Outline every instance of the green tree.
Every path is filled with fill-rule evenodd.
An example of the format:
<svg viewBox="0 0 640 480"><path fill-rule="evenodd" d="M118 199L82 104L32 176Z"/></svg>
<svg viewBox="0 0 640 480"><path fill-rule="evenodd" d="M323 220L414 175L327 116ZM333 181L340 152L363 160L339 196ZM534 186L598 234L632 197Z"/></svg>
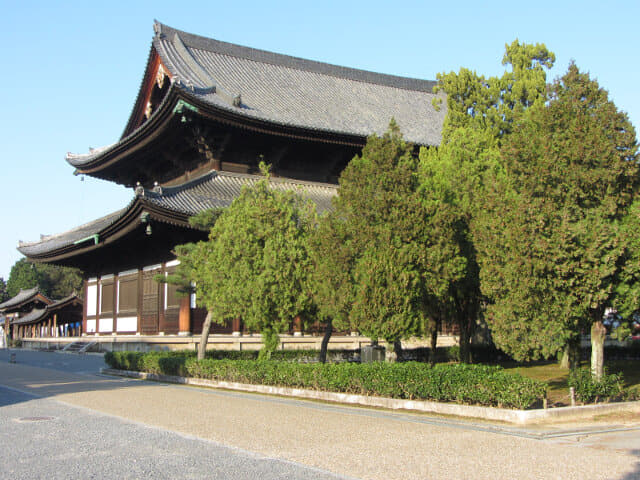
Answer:
<svg viewBox="0 0 640 480"><path fill-rule="evenodd" d="M634 202L630 207L628 212L621 224L621 234L623 238L622 242L625 248L620 275L620 280L616 287L613 306L622 317L628 323L634 319L634 317L640 309L640 199L636 198ZM630 325L624 325L628 328Z"/></svg>
<svg viewBox="0 0 640 480"><path fill-rule="evenodd" d="M432 318L433 324L431 343L431 351L435 352L438 326L445 322L454 322L459 329L460 360L464 363L471 362L470 344L477 325L481 318L483 299L480 288L479 264L471 228L475 213L480 207L482 200L483 179L488 169L500 169L499 156L494 137L486 131L468 126L458 128L450 133L447 142L442 144L439 149L422 149L420 153L420 171L421 191L424 201L436 208L447 207L456 220L454 225L455 233L454 240L460 256L465 259L465 267L462 275L449 279L446 294L440 297Z"/></svg>
<svg viewBox="0 0 640 480"><path fill-rule="evenodd" d="M355 251L352 239L347 231L345 223L332 211L320 217L317 224L311 230L308 241L311 266L308 279L308 287L317 310L317 317L326 324L318 361L325 363L327 350L333 328L344 329L351 327L349 318L354 296L354 281L353 276L355 260Z"/></svg>
<svg viewBox="0 0 640 480"><path fill-rule="evenodd" d="M79 294L82 292L82 274L79 270L55 265L31 263L24 258L17 261L12 267L9 278L7 282L7 292L10 298L18 294L21 289L29 289L38 286L43 294L48 297L54 299L59 299L69 295L75 292Z"/></svg>
<svg viewBox="0 0 640 480"><path fill-rule="evenodd" d="M552 68L556 56L542 44L532 44L520 43L517 39L506 46L502 64L511 67L500 77L485 77L462 67L458 72L438 74L438 84L434 90L446 93L447 112L443 128L443 144L447 143L456 130L466 127L485 132L498 141L513 130L513 124L517 116L541 100L546 98L546 69Z"/></svg>
<svg viewBox="0 0 640 480"><path fill-rule="evenodd" d="M177 286L177 292L179 296L185 296L196 292L195 285L193 281L195 268L198 264L199 260L196 255L197 243L188 243L175 246L174 252L179 261L179 263L173 273L167 276L161 274L156 276L155 280L162 283L169 283ZM217 219L222 213L223 209L219 208L215 208L202 211L189 218L189 223L194 227L207 232L214 226ZM207 312L202 328L200 341L198 347L198 359L204 359L212 322L211 312Z"/></svg>
<svg viewBox="0 0 640 480"><path fill-rule="evenodd" d="M210 232L208 241L189 246L180 258L185 261L198 293L198 303L207 308L210 321L221 323L228 319L241 317L249 329L261 332L264 342L262 357L268 357L279 343L279 333L287 329L295 316L305 313L312 306L305 287L309 268L307 238L313 215L313 207L292 192L281 192L269 187L268 177L251 187L245 187L238 198L220 214Z"/></svg>
<svg viewBox="0 0 640 480"><path fill-rule="evenodd" d="M460 275L465 261L458 256L455 244L451 241L454 231L452 227L453 220L448 211L423 202L419 192L417 161L412 154L413 147L404 141L396 124L392 121L388 131L381 137L370 137L360 156L355 157L342 173L335 208L336 219L342 222L353 249L353 303L350 313L350 320L359 330L373 340L384 339L397 354L401 354L401 339L424 333L434 301L446 291L448 279Z"/></svg>
<svg viewBox="0 0 640 480"><path fill-rule="evenodd" d="M637 149L634 130L624 113L619 112L604 90L572 64L568 72L552 86L548 105L539 104L518 120L517 126L503 143L504 175L495 177L485 204L483 248L483 287L493 301L489 308L489 322L497 343L518 358L526 359L550 356L579 335L581 329L590 329L592 341L592 372L597 378L603 374L604 310L612 304L616 287L619 282L625 249L624 238L620 226L633 200L638 184Z"/></svg>
<svg viewBox="0 0 640 480"><path fill-rule="evenodd" d="M6 282L5 282L3 277L0 277L0 303L1 303L11 298L8 293L7 290Z"/></svg>
<svg viewBox="0 0 640 480"><path fill-rule="evenodd" d="M38 281L39 279L36 270L35 264L30 263L24 258L19 260L12 266L7 284L7 292L11 298L18 294L21 289L28 289L33 288L38 285Z"/></svg>
<svg viewBox="0 0 640 480"><path fill-rule="evenodd" d="M460 254L465 260L464 276L448 282L447 294L442 297L433 321L436 325L446 320L454 321L459 326L461 362L470 362L470 341L482 313L483 296L481 292L479 259L476 244L481 239L476 236L475 220L478 213L483 214L485 198L485 176L499 172L502 168L499 151L500 145L509 135L518 116L545 98L546 78L545 68L550 68L556 58L543 44L529 45L516 41L507 46L502 64L512 67L500 77L484 77L464 68L458 71L438 75L438 84L435 90L446 92L447 109L441 145L437 148L423 148L420 153L421 187L426 202L448 205L456 219L456 240ZM432 337L432 349L437 344L435 333Z"/></svg>

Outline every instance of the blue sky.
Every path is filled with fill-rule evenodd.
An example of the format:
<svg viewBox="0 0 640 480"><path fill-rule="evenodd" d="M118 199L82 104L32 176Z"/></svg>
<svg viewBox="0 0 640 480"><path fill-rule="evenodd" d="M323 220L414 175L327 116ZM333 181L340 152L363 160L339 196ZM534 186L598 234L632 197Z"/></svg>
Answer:
<svg viewBox="0 0 640 480"><path fill-rule="evenodd" d="M456 1L448 2L326 0L322 2L279 1L187 2L168 1L46 2L0 0L2 94L0 122L0 148L2 201L0 205L0 277L8 278L11 266L21 257L15 248L19 240L36 241L40 235L62 232L125 206L132 198L131 190L87 177L82 182L63 158L67 151L79 153L116 141L123 130L137 94L151 42L153 18L176 28L226 41L320 61L398 75L434 80L437 73L467 67L486 75L501 74L504 45L516 39L531 43L540 42L556 53L557 61L550 78L562 75L572 59L606 88L619 108L627 112L637 129L640 124L640 96L636 90L640 74L638 20L640 12L639 1L509 2Z"/></svg>

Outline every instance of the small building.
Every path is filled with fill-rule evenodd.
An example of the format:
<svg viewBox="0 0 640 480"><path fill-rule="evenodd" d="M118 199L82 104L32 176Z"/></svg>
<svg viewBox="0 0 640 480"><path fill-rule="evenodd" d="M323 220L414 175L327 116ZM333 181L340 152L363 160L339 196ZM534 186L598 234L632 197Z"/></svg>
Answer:
<svg viewBox="0 0 640 480"><path fill-rule="evenodd" d="M125 208L67 232L24 243L17 248L30 260L80 268L85 274L82 334L96 336L188 336L199 333L206 312L198 308L195 296L181 298L173 285L157 282L158 276L168 276L177 265L173 250L176 245L205 239L208 234L191 226L187 219L201 210L228 206L244 187L259 180L258 164L263 161L271 166L271 187L292 190L312 200L321 211L330 207L341 171L366 143L368 135L384 133L393 117L407 140L418 146L438 146L447 105L435 108L438 96L432 93L435 82L394 76L337 66L245 47L187 33L155 22L152 45L137 98L119 142L82 154L68 154L66 159L76 170L76 174L89 175L133 188L133 199ZM213 334L239 336L244 332L240 321L231 321L226 325L214 327ZM300 328L292 323L292 336L302 336Z"/></svg>
<svg viewBox="0 0 640 480"><path fill-rule="evenodd" d="M82 335L83 302L75 293L64 298L43 306L42 308L33 308L29 313L19 316L12 321L12 325L14 338L24 340L30 338L47 338L76 337Z"/></svg>
<svg viewBox="0 0 640 480"><path fill-rule="evenodd" d="M81 335L82 329L83 302L78 296L74 294L60 300L54 301L43 295L36 286L35 288L22 290L15 296L0 305L0 326L3 339L2 345L6 345L8 339L47 338L68 337Z"/></svg>

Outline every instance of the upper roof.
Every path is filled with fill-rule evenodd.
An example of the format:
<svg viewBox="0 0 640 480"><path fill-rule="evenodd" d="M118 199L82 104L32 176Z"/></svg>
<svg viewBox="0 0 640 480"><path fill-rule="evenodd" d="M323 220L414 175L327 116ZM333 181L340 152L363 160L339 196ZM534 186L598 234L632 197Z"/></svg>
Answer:
<svg viewBox="0 0 640 480"><path fill-rule="evenodd" d="M94 221L60 234L44 236L37 242L20 242L18 248L21 253L32 259L48 258L62 251L71 251L87 247L87 242L93 241L96 248L109 236L117 235L133 222L141 223L140 214L145 211L153 213L154 218L167 220L184 227L188 227L188 217L207 209L226 207L239 195L243 187L252 185L265 177L254 175L217 171L213 171L177 186L148 189L137 187L135 191L136 195L127 207ZM337 193L337 185L301 181L272 177L269 181L271 188L297 192L304 198L311 200L320 212L331 208L331 200Z"/></svg>
<svg viewBox="0 0 640 480"><path fill-rule="evenodd" d="M363 139L372 134L382 134L387 130L391 117L396 120L406 140L420 145L439 145L446 108L443 104L438 112L431 102L436 95L431 92L436 82L382 74L303 59L219 41L181 31L157 22L154 26L156 34L153 40L152 55L156 52L171 81L170 91L177 90L181 95L166 94L175 103L179 97L198 105L241 119L269 126L297 128L310 133L345 135ZM114 144L85 154L68 154L67 161L80 169L121 146L128 138L136 135L140 125L131 130L131 119L122 139ZM147 71L137 102L142 101L145 81L154 81ZM165 109L174 109L175 104L165 105ZM162 108L158 108L151 116L158 115ZM132 116L140 109L138 104Z"/></svg>
<svg viewBox="0 0 640 480"><path fill-rule="evenodd" d="M4 312L12 309L20 307L26 304L35 300L40 300L44 303L51 303L51 300L41 294L38 287L35 287L30 289L21 289L17 295L10 299L0 304L0 311Z"/></svg>

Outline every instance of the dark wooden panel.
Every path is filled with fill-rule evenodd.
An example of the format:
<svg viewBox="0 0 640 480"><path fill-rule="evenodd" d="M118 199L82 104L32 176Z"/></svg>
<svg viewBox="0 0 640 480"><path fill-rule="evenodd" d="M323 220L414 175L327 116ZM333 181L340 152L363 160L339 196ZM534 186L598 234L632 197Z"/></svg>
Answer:
<svg viewBox="0 0 640 480"><path fill-rule="evenodd" d="M204 322L206 315L206 309L200 307L191 310L191 332L194 334L202 334L202 326ZM232 320L227 320L223 325L212 323L210 331L210 334L227 334L229 335L233 333Z"/></svg>
<svg viewBox="0 0 640 480"><path fill-rule="evenodd" d="M141 327L141 334L152 335L158 333L159 321L159 300L160 302L159 292L160 284L154 280L154 276L159 272L155 270L153 271L143 272L143 281Z"/></svg>
<svg viewBox="0 0 640 480"><path fill-rule="evenodd" d="M157 315L148 316L142 315L141 320L141 334L146 335L154 335L158 334L158 319Z"/></svg>
<svg viewBox="0 0 640 480"><path fill-rule="evenodd" d="M180 304L181 296L177 293L178 286L174 284L166 284L166 301L167 309L172 308L179 308Z"/></svg>
<svg viewBox="0 0 640 480"><path fill-rule="evenodd" d="M171 307L165 311L164 320L160 330L167 334L177 334L179 331L179 308Z"/></svg>
<svg viewBox="0 0 640 480"><path fill-rule="evenodd" d="M127 314L131 314L135 315L137 312L138 290L138 281L137 276L126 277L126 279L120 279L118 300L119 304L118 307L119 315Z"/></svg>
<svg viewBox="0 0 640 480"><path fill-rule="evenodd" d="M103 282L101 288L100 311L101 315L104 314L113 314L114 292L114 285L113 280L108 280Z"/></svg>

